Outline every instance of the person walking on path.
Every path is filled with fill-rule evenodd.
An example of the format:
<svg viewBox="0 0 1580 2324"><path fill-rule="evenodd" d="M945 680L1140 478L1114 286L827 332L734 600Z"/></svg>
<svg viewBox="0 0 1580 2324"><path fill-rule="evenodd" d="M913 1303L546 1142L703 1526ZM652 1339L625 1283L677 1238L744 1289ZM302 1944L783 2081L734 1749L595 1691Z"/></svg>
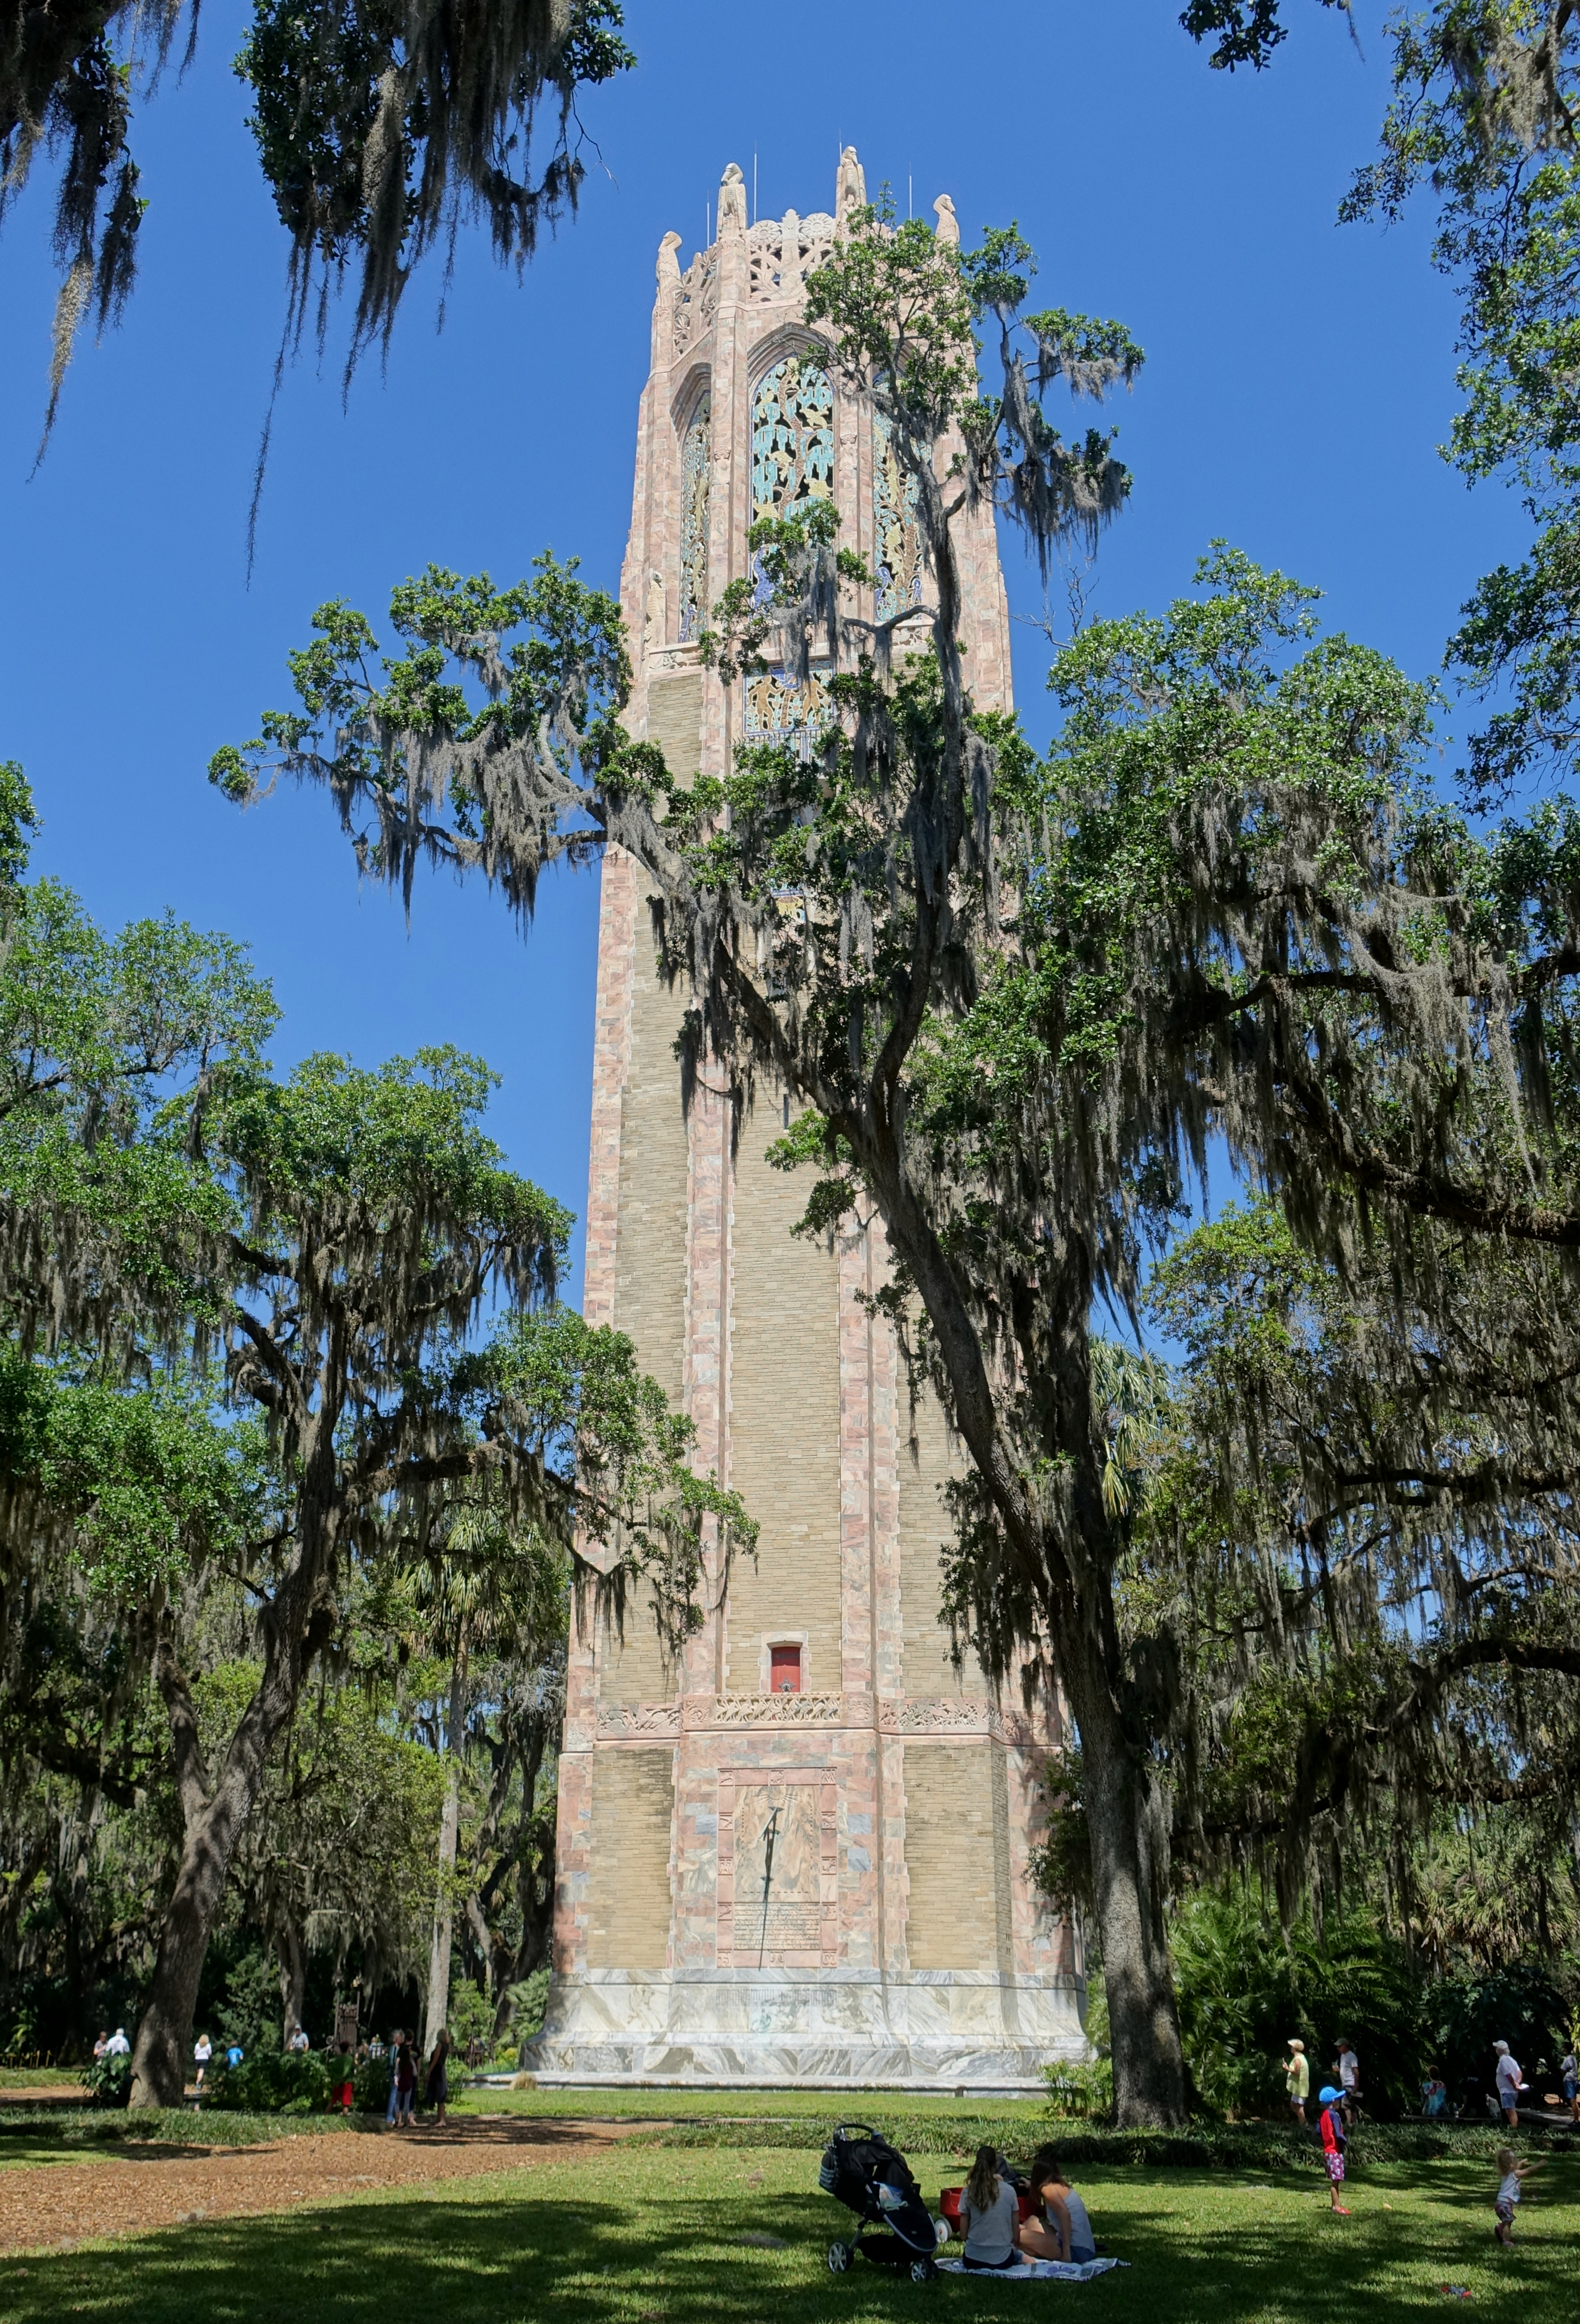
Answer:
<svg viewBox="0 0 1580 2324"><path fill-rule="evenodd" d="M1561 2062L1560 2070L1563 2097L1569 2108L1572 2121L1580 2124L1580 2065L1573 2043Z"/></svg>
<svg viewBox="0 0 1580 2324"><path fill-rule="evenodd" d="M1517 2129L1519 2123L1519 2094L1527 2088L1520 2064L1513 2057L1507 2041L1498 2040L1493 2045L1497 2059L1496 2076L1498 2101L1509 2127Z"/></svg>
<svg viewBox="0 0 1580 2324"><path fill-rule="evenodd" d="M1330 2190L1330 2209L1342 2216L1351 2216L1348 2208L1338 2200L1346 2180L1346 2148L1348 2141L1342 2108L1343 2092L1337 2087L1325 2086L1319 2093L1322 2109L1319 2118L1319 2130Z"/></svg>
<svg viewBox="0 0 1580 2324"><path fill-rule="evenodd" d="M417 2073L416 2061L409 2043L402 2040L396 2053L392 2089L395 2107L394 2126L397 2131L404 2125L409 2130L412 2126Z"/></svg>
<svg viewBox="0 0 1580 2324"><path fill-rule="evenodd" d="M130 2055L131 2045L123 2027L118 2027L105 2045L105 2054L115 2056Z"/></svg>
<svg viewBox="0 0 1580 2324"><path fill-rule="evenodd" d="M434 2055L428 2060L427 2086L423 2094L423 2105L434 2107L436 2123L441 2131L445 2126L445 2109L450 2097L450 2036L441 2024L437 2040L434 2044Z"/></svg>
<svg viewBox="0 0 1580 2324"><path fill-rule="evenodd" d="M1305 2053L1303 2041L1291 2036L1287 2045L1290 2053L1283 2065L1288 2097L1295 2119L1304 2126L1306 2121L1305 2107L1309 2091L1309 2064Z"/></svg>
<svg viewBox="0 0 1580 2324"><path fill-rule="evenodd" d="M1494 2234L1497 2240L1507 2246L1512 2244L1514 2217L1520 2197L1522 2180L1540 2165L1536 2160L1519 2162L1511 2149L1506 2146L1499 2148L1496 2159L1500 2181L1494 2203L1495 2218Z"/></svg>
<svg viewBox="0 0 1580 2324"><path fill-rule="evenodd" d="M1346 2034L1338 2037L1337 2078L1341 2092L1344 2115L1346 2126L1353 2126L1361 2101L1361 2073L1357 2055Z"/></svg>
<svg viewBox="0 0 1580 2324"><path fill-rule="evenodd" d="M197 2091L201 2095L204 2086L206 2071L214 2053L211 2042L206 2032L199 2034L194 2046L194 2056L196 2070L195 2080Z"/></svg>
<svg viewBox="0 0 1580 2324"><path fill-rule="evenodd" d="M386 2116L387 2128L394 2125L397 2112L397 2074L399 2056L404 2039L402 2029L395 2028L391 2035L389 2052L390 2066L390 2083Z"/></svg>

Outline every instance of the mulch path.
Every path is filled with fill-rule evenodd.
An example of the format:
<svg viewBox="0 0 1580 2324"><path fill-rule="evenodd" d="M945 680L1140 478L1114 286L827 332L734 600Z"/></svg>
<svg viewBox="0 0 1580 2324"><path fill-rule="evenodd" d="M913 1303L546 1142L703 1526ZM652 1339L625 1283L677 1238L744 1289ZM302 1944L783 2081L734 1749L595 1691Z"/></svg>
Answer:
<svg viewBox="0 0 1580 2324"><path fill-rule="evenodd" d="M126 2144L84 2160L0 2170L0 2255L55 2251L87 2241L215 2218L260 2214L340 2200L380 2188L530 2170L550 2161L594 2159L628 2133L628 2126L495 2118L400 2134L384 2131L296 2135L263 2145L240 2148Z"/></svg>

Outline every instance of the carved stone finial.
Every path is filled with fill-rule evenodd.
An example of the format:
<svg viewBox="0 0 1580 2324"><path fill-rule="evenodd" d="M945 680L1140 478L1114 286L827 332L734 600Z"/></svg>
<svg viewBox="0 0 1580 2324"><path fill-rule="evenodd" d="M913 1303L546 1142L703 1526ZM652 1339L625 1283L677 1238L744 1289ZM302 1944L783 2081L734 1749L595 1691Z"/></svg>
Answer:
<svg viewBox="0 0 1580 2324"><path fill-rule="evenodd" d="M944 193L936 198L933 206L938 220L935 235L942 243L958 247L961 239L952 198Z"/></svg>
<svg viewBox="0 0 1580 2324"><path fill-rule="evenodd" d="M744 235L747 226L745 189L742 173L739 165L732 162L727 166L721 181L718 209L718 235L720 239Z"/></svg>
<svg viewBox="0 0 1580 2324"><path fill-rule="evenodd" d="M837 173L835 217L841 224L850 209L865 207L867 200L864 172L853 146L847 146L841 154Z"/></svg>
<svg viewBox="0 0 1580 2324"><path fill-rule="evenodd" d="M660 289L678 284L680 272L676 254L681 244L681 235L672 229L661 240L657 259L657 276Z"/></svg>

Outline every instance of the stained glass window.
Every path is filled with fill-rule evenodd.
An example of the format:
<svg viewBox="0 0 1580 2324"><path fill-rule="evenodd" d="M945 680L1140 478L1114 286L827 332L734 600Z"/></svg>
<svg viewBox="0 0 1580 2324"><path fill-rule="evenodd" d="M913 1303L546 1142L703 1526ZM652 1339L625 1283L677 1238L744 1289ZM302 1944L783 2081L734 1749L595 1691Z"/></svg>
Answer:
<svg viewBox="0 0 1580 2324"><path fill-rule="evenodd" d="M895 450L891 423L881 414L874 415L874 484L876 617L882 622L921 602L923 590L923 543L917 516L918 489L917 480L902 467Z"/></svg>
<svg viewBox="0 0 1580 2324"><path fill-rule="evenodd" d="M785 357L758 383L752 404L752 520L790 515L811 500L832 497L835 452L832 391L827 374L806 354ZM831 712L822 677L813 670L804 689L790 683L782 670L771 670L748 683L744 731L749 742L788 743L806 753L831 723ZM752 571L758 595L766 595L766 586L754 557Z"/></svg>
<svg viewBox="0 0 1580 2324"><path fill-rule="evenodd" d="M799 503L832 494L835 449L832 391L826 373L807 355L796 355L783 359L760 382L754 394L752 421L752 519L791 514Z"/></svg>
<svg viewBox="0 0 1580 2324"><path fill-rule="evenodd" d="M711 395L704 391L686 431L683 447L680 576L680 640L686 641L696 637L707 610L711 440Z"/></svg>

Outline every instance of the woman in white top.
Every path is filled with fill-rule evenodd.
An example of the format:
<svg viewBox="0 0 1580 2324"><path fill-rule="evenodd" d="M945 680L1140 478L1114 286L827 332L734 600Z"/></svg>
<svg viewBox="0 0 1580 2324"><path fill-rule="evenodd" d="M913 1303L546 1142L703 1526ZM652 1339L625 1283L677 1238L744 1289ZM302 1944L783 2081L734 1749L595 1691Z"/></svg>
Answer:
<svg viewBox="0 0 1580 2324"><path fill-rule="evenodd" d="M194 2046L194 2056L196 2067L196 2088L200 2092L204 2086L206 2070L212 2058L212 2043L205 2032L198 2035Z"/></svg>
<svg viewBox="0 0 1580 2324"><path fill-rule="evenodd" d="M962 2263L967 2270L1002 2270L1019 2264L1018 2205L1015 2187L998 2173L997 2150L987 2144L980 2146L961 2195L960 2218L967 2231Z"/></svg>
<svg viewBox="0 0 1580 2324"><path fill-rule="evenodd" d="M1068 2181L1056 2151L1045 2146L1033 2157L1029 2174L1030 2191L1038 2207L1038 2216L1020 2223L1019 2246L1024 2255L1080 2264L1097 2257L1093 2234L1083 2200Z"/></svg>

